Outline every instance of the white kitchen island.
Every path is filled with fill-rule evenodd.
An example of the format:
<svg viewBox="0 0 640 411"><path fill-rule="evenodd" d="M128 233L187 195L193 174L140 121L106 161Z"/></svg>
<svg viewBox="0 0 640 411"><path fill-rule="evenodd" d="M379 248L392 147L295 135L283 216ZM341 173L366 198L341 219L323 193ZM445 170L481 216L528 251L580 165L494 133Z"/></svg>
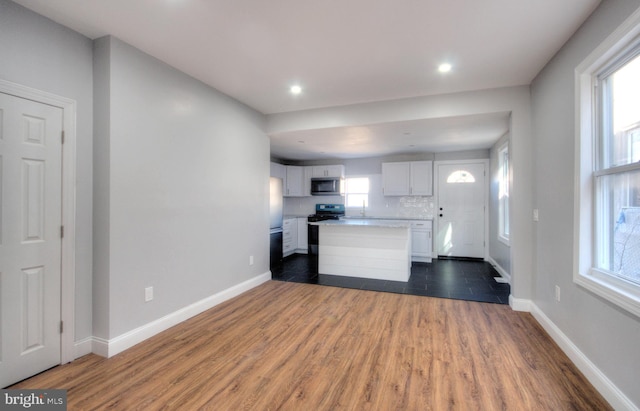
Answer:
<svg viewBox="0 0 640 411"><path fill-rule="evenodd" d="M409 222L377 220L330 220L311 223L319 226L318 273L323 274L408 282L410 276L411 262L411 227Z"/></svg>

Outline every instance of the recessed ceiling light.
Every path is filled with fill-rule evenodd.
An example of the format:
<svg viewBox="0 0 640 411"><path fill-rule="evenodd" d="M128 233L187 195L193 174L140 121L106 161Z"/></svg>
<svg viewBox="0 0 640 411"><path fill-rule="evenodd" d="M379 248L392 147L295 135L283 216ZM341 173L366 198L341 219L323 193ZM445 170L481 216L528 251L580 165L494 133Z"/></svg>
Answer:
<svg viewBox="0 0 640 411"><path fill-rule="evenodd" d="M291 85L290 91L292 94L297 95L301 93L302 91L302 90L301 86L297 85L293 85L292 87Z"/></svg>
<svg viewBox="0 0 640 411"><path fill-rule="evenodd" d="M451 71L452 67L452 65L448 63L443 63L438 67L438 71L442 73L446 73Z"/></svg>

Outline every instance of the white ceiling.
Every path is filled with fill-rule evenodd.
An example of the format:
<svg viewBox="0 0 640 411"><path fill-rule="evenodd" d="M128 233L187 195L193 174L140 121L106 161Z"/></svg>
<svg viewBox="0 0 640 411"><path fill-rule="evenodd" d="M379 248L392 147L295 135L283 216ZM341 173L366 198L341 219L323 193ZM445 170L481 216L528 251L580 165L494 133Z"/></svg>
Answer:
<svg viewBox="0 0 640 411"><path fill-rule="evenodd" d="M13 0L18 3L94 39L110 33L126 42L266 114L368 102L528 84L596 7L599 0L274 0ZM381 153L398 149L395 137L389 142L386 134L375 137L381 132L400 132L405 126L391 124L352 129L333 129L324 134L311 131L298 135L274 136L274 149L292 156L303 145L297 140L308 140L304 150L313 144L337 157L349 157L358 151L357 142L364 141L363 151ZM451 149L450 144L440 140L454 135L471 146L486 138L492 119L497 133L504 121L493 116L476 124L467 117L457 121L411 122L414 145L420 149ZM445 76L437 71L438 64L446 61L453 65L453 70ZM293 83L303 86L302 95L292 96L288 90ZM476 127L483 127L482 136L466 141ZM431 145L416 136L437 136L438 142ZM333 144L321 143L326 138Z"/></svg>
<svg viewBox="0 0 640 411"><path fill-rule="evenodd" d="M419 152L443 152L489 148L503 135L509 130L509 112L489 114L383 123L365 126L343 127L275 134L271 135L271 151L279 154L279 158L303 160L311 160L325 158L351 158L374 157L386 155Z"/></svg>

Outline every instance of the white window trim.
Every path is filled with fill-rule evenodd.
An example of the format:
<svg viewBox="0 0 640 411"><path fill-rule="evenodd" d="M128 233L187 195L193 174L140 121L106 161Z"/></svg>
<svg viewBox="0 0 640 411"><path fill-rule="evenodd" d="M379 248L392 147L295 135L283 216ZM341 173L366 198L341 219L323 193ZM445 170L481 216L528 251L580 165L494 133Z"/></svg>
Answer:
<svg viewBox="0 0 640 411"><path fill-rule="evenodd" d="M499 204L499 211L498 222L499 226L497 239L505 245L510 246L510 236L504 235L503 218L503 200L499 198L498 200ZM500 181L502 181L503 164L502 161L503 152L506 150L510 159L509 146L509 142L507 141L497 150L498 158L499 170L501 174ZM509 160L508 165L509 168L507 182L508 186L510 192L510 177L511 173L510 172L511 163ZM507 216L507 220L511 217ZM507 203L509 200L507 197Z"/></svg>
<svg viewBox="0 0 640 411"><path fill-rule="evenodd" d="M593 136L596 132L596 113L593 109L596 97L594 93L594 82L595 76L603 66L640 36L640 9L638 9L575 69L575 131L574 225L573 282L635 315L640 317L640 287L609 275L593 267L593 256L595 252L594 239L594 227L595 229L593 186L592 176L596 159L596 148Z"/></svg>

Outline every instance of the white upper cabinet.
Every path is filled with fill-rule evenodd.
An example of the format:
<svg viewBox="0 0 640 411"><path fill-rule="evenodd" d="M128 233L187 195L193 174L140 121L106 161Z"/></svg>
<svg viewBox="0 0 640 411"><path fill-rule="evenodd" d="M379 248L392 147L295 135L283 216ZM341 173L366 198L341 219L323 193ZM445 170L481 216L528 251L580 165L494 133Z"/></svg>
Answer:
<svg viewBox="0 0 640 411"><path fill-rule="evenodd" d="M283 195L286 197L301 197L310 196L311 186L311 179L314 167L310 166L282 166L285 172L284 185L284 191Z"/></svg>
<svg viewBox="0 0 640 411"><path fill-rule="evenodd" d="M402 162L398 162L394 163L382 163L383 189L383 194L386 196L398 196L409 195L410 191L411 177L411 172L410 163Z"/></svg>
<svg viewBox="0 0 640 411"><path fill-rule="evenodd" d="M284 181L286 178L286 168L284 165L277 163L271 162L270 165L270 176L273 177L280 178Z"/></svg>
<svg viewBox="0 0 640 411"><path fill-rule="evenodd" d="M383 189L383 195L388 196L403 196L407 195L424 196L432 196L432 161L417 161L415 162L404 162L382 163Z"/></svg>
<svg viewBox="0 0 640 411"><path fill-rule="evenodd" d="M311 177L344 177L344 165L314 166L286 166L275 163L271 163L271 175L275 177L279 177L283 178L284 190L283 196L288 197L303 197L311 195Z"/></svg>
<svg viewBox="0 0 640 411"><path fill-rule="evenodd" d="M433 196L432 183L433 179L432 178L433 169L431 161L421 161L417 162L411 162L411 190L410 194L418 196Z"/></svg>
<svg viewBox="0 0 640 411"><path fill-rule="evenodd" d="M312 177L344 177L345 169L343 165L325 165L323 166L312 166L313 170Z"/></svg>
<svg viewBox="0 0 640 411"><path fill-rule="evenodd" d="M304 167L300 166L286 166L286 173L284 195L290 197L295 197L304 196Z"/></svg>
<svg viewBox="0 0 640 411"><path fill-rule="evenodd" d="M311 180L313 171L313 167L311 166L306 166L304 167L303 168L303 191L302 196L311 196Z"/></svg>

